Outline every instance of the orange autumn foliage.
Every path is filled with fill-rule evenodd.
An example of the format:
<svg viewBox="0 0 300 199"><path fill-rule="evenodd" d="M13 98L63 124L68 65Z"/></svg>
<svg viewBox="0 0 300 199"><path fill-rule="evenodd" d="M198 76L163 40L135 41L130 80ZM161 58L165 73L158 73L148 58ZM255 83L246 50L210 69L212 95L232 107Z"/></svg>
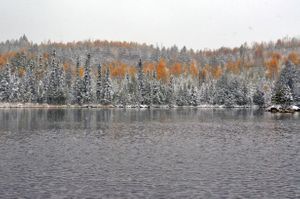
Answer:
<svg viewBox="0 0 300 199"><path fill-rule="evenodd" d="M19 67L18 70L18 75L19 77L23 77L24 76L26 72L24 68L25 67Z"/></svg>
<svg viewBox="0 0 300 199"><path fill-rule="evenodd" d="M166 64L164 59L160 59L156 69L157 71L157 77L160 81L160 79L162 80L166 80L168 77L168 69L166 68Z"/></svg>
<svg viewBox="0 0 300 199"><path fill-rule="evenodd" d="M232 61L228 61L225 66L228 71L233 73L235 74L239 74L240 72L240 62L239 60L234 62Z"/></svg>
<svg viewBox="0 0 300 199"><path fill-rule="evenodd" d="M137 72L136 67L131 66L129 67L128 67L127 71L130 76L134 77Z"/></svg>
<svg viewBox="0 0 300 199"><path fill-rule="evenodd" d="M1 55L0 53L0 66L2 66L6 64L7 62L7 60L11 59L13 57L18 53L14 51L9 51L11 52L7 52Z"/></svg>
<svg viewBox="0 0 300 199"><path fill-rule="evenodd" d="M272 58L279 60L281 60L282 57L280 53L276 52L272 52L271 55Z"/></svg>
<svg viewBox="0 0 300 199"><path fill-rule="evenodd" d="M185 64L183 66L183 73L185 76L189 76L188 75L190 71L190 68Z"/></svg>
<svg viewBox="0 0 300 199"><path fill-rule="evenodd" d="M113 77L120 78L124 78L127 71L127 65L124 63L116 63L114 64L110 64L110 73L112 74L109 74Z"/></svg>
<svg viewBox="0 0 300 199"><path fill-rule="evenodd" d="M82 78L84 75L84 67L79 67L79 76Z"/></svg>
<svg viewBox="0 0 300 199"><path fill-rule="evenodd" d="M66 71L70 68L70 64L68 63L64 63L63 66L64 71Z"/></svg>
<svg viewBox="0 0 300 199"><path fill-rule="evenodd" d="M222 68L219 66L212 68L212 71L211 71L213 78L217 80L218 79L222 76Z"/></svg>
<svg viewBox="0 0 300 199"><path fill-rule="evenodd" d="M208 72L204 67L201 71L201 76L202 78L200 79L204 78L202 79L206 79L208 75Z"/></svg>
<svg viewBox="0 0 300 199"><path fill-rule="evenodd" d="M180 76L178 75L182 74L182 67L180 63L175 63L172 67L171 65L170 72L171 74L176 76Z"/></svg>
<svg viewBox="0 0 300 199"><path fill-rule="evenodd" d="M198 71L198 70L194 62L193 62L190 67L190 72L193 78L197 77L199 72Z"/></svg>
<svg viewBox="0 0 300 199"><path fill-rule="evenodd" d="M273 56L270 60L265 63L265 65L267 69L267 77L270 78L274 78L278 75L279 71L279 59L275 56Z"/></svg>
<svg viewBox="0 0 300 199"><path fill-rule="evenodd" d="M0 66L2 66L6 64L6 60L0 55Z"/></svg>
<svg viewBox="0 0 300 199"><path fill-rule="evenodd" d="M144 74L152 73L155 69L155 65L152 63L144 63L143 70Z"/></svg>
<svg viewBox="0 0 300 199"><path fill-rule="evenodd" d="M201 74L204 79L206 79L208 77L210 69L210 67L207 63L203 69L202 68Z"/></svg>
<svg viewBox="0 0 300 199"><path fill-rule="evenodd" d="M298 54L295 52L291 52L288 56L288 60L292 62L296 65L300 64L300 58L299 54Z"/></svg>
<svg viewBox="0 0 300 199"><path fill-rule="evenodd" d="M49 53L45 52L44 54L43 52L43 57L44 59L48 59L49 57Z"/></svg>

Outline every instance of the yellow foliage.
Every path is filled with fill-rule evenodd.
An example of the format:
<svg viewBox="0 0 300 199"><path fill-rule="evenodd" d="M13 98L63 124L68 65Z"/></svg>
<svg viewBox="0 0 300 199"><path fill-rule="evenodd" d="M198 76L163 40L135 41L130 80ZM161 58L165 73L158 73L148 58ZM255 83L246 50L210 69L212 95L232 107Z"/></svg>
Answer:
<svg viewBox="0 0 300 199"><path fill-rule="evenodd" d="M129 75L132 75L130 76L134 77L136 73L137 72L136 67L131 66L129 67L128 67L127 71Z"/></svg>
<svg viewBox="0 0 300 199"><path fill-rule="evenodd" d="M166 67L166 63L165 63L164 59L160 59L159 63L158 63L157 67L156 71L157 69L157 78L162 80L166 80L168 77L168 71Z"/></svg>
<svg viewBox="0 0 300 199"><path fill-rule="evenodd" d="M155 70L155 65L152 63L144 63L143 70L144 74L151 73Z"/></svg>
<svg viewBox="0 0 300 199"><path fill-rule="evenodd" d="M64 71L67 71L69 69L70 65L69 63L64 63L63 66Z"/></svg>
<svg viewBox="0 0 300 199"><path fill-rule="evenodd" d="M219 79L222 75L222 68L219 66L215 67L212 69L212 75L214 79Z"/></svg>
<svg viewBox="0 0 300 199"><path fill-rule="evenodd" d="M288 56L288 60L292 62L296 65L300 64L300 58L299 54L298 54L295 52L291 52Z"/></svg>
<svg viewBox="0 0 300 199"><path fill-rule="evenodd" d="M179 76L181 73L182 75L182 67L180 63L176 63L170 68L170 72L172 75Z"/></svg>
<svg viewBox="0 0 300 199"><path fill-rule="evenodd" d="M127 69L128 66L124 63L116 62L118 63L111 63L109 67L110 67L110 75L113 77L120 78L124 78L126 73Z"/></svg>
<svg viewBox="0 0 300 199"><path fill-rule="evenodd" d="M84 67L79 67L79 76L82 77L84 76Z"/></svg>
<svg viewBox="0 0 300 199"><path fill-rule="evenodd" d="M228 71L233 73L235 74L239 74L240 72L240 60L234 62L232 61L228 61L225 66Z"/></svg>
<svg viewBox="0 0 300 199"><path fill-rule="evenodd" d="M23 77L24 76L26 71L25 71L24 67L19 67L18 69L18 73L19 77Z"/></svg>
<svg viewBox="0 0 300 199"><path fill-rule="evenodd" d="M194 62L193 62L190 67L190 71L193 78L198 77L198 73L199 73L197 68Z"/></svg>
<svg viewBox="0 0 300 199"><path fill-rule="evenodd" d="M274 57L273 57L268 61L265 63L265 65L267 69L267 77L270 78L274 78L278 75L279 71L279 61L275 55Z"/></svg>

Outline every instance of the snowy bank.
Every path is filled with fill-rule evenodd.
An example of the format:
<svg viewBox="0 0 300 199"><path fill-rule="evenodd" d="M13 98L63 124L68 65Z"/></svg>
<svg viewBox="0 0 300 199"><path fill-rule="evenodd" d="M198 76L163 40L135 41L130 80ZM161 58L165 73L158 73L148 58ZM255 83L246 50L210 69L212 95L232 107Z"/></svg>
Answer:
<svg viewBox="0 0 300 199"><path fill-rule="evenodd" d="M284 107L280 105L272 105L268 107L267 106L266 111L267 111L275 113L277 112L284 113L292 113L296 111L300 111L300 108L298 106L294 105L288 106L289 107Z"/></svg>

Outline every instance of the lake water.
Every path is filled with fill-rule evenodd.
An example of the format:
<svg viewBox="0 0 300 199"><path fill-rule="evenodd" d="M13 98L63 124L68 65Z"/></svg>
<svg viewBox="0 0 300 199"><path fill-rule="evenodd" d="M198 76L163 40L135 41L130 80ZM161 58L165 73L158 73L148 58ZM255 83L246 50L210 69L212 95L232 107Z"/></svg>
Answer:
<svg viewBox="0 0 300 199"><path fill-rule="evenodd" d="M273 114L257 110L221 109L216 110L210 109L146 110L119 110L113 109L107 110L85 109L58 110L32 109L0 109L0 198L147 198L300 198L300 114Z"/></svg>

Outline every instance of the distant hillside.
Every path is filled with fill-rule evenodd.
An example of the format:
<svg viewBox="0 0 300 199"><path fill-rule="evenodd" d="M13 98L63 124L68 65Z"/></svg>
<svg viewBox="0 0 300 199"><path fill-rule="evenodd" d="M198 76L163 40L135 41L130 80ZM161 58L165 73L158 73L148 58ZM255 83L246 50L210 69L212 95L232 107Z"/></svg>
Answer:
<svg viewBox="0 0 300 199"><path fill-rule="evenodd" d="M207 63L212 66L224 65L231 61L241 61L245 64L251 66L261 66L272 57L272 53L277 53L284 57L288 56L289 53L293 52L300 53L300 39L294 38L287 38L279 39L275 42L254 43L250 45L246 43L236 48L230 48L222 47L218 49L206 49L202 50L188 49L184 47L180 50L176 45L169 48L163 47L158 47L151 45L141 44L133 42L125 42L103 41L99 40L91 41L92 40L64 43L50 42L38 44L31 42L25 35L16 40L12 40L0 43L0 53L2 56L8 53L15 53L20 51L24 51L36 55L46 55L52 52L53 49L56 49L57 55L62 62L70 62L74 64L77 57L83 57L89 52L93 58L93 63L108 63L117 61L134 66L139 58L145 61L156 62L163 58L167 63L172 64L177 62L183 64L189 64L193 62L204 67Z"/></svg>

